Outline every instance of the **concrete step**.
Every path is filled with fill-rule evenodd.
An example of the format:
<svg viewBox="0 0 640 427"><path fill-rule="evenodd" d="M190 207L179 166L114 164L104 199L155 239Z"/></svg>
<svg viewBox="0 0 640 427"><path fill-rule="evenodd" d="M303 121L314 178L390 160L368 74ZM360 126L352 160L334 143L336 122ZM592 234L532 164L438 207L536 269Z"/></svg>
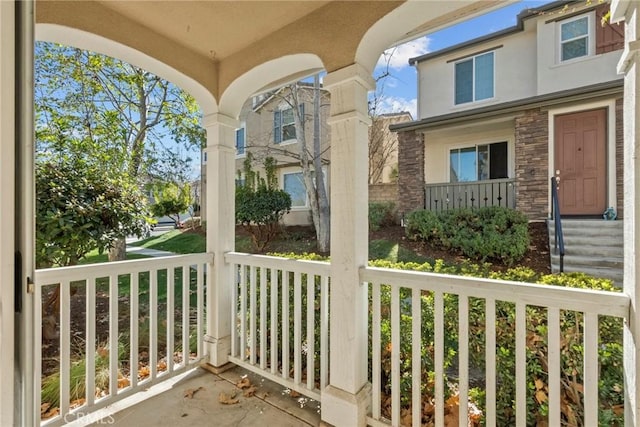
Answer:
<svg viewBox="0 0 640 427"><path fill-rule="evenodd" d="M564 269L564 273L575 272L579 272L587 274L594 277L608 279L613 281L616 286L622 286L623 282L623 270L618 268L607 268L603 267L597 268L591 268L583 266L574 266L565 264ZM559 266L553 263L551 266L553 273L559 273Z"/></svg>
<svg viewBox="0 0 640 427"><path fill-rule="evenodd" d="M623 259L624 255L624 251L622 247L600 246L578 245L569 245L565 244L565 256L570 255L592 257L596 259L600 257L611 258L618 258ZM555 251L553 243L550 243L551 252L554 253Z"/></svg>
<svg viewBox="0 0 640 427"><path fill-rule="evenodd" d="M564 260L564 265L599 268L601 267L610 268L618 268L622 270L623 266L623 257L600 257L585 255L574 255L565 253ZM559 264L559 255L555 254L552 249L551 258L551 264Z"/></svg>
<svg viewBox="0 0 640 427"><path fill-rule="evenodd" d="M623 236L597 236L597 239L592 236L579 235L573 234L564 235L564 242L565 246L592 246L596 247L600 246L605 247L623 247ZM549 238L550 245L553 245L555 241L555 235L551 234Z"/></svg>

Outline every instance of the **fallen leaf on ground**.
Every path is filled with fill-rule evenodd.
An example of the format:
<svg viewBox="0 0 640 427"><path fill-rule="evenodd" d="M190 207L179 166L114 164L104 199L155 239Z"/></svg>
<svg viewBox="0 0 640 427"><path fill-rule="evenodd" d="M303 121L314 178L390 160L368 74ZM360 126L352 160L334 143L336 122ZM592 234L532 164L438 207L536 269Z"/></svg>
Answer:
<svg viewBox="0 0 640 427"><path fill-rule="evenodd" d="M243 389L251 387L251 383L248 377L244 376L236 383L236 386L241 389Z"/></svg>
<svg viewBox="0 0 640 427"><path fill-rule="evenodd" d="M204 387L201 386L195 389L186 389L183 395L184 398L192 399L195 393L201 390L204 390Z"/></svg>
<svg viewBox="0 0 640 427"><path fill-rule="evenodd" d="M220 392L219 397L218 399L220 403L227 405L237 404L239 401L236 397L235 399L236 394L232 393L231 395L227 395L226 393L222 392Z"/></svg>
<svg viewBox="0 0 640 427"><path fill-rule="evenodd" d="M255 394L256 390L256 387L252 385L244 390L243 395L245 397L251 397Z"/></svg>
<svg viewBox="0 0 640 427"><path fill-rule="evenodd" d="M126 388L127 387L130 385L130 382L128 378L122 378L118 379L118 389Z"/></svg>
<svg viewBox="0 0 640 427"><path fill-rule="evenodd" d="M71 402L70 403L70 409L74 409L79 407L85 404L86 402L85 398L79 398L81 399L77 399Z"/></svg>
<svg viewBox="0 0 640 427"><path fill-rule="evenodd" d="M138 370L138 377L141 379L148 377L150 374L150 370L146 365Z"/></svg>
<svg viewBox="0 0 640 427"><path fill-rule="evenodd" d="M43 414L41 415L41 419L47 419L59 415L59 408L57 407L55 407L50 409Z"/></svg>
<svg viewBox="0 0 640 427"><path fill-rule="evenodd" d="M41 415L47 412L47 411L51 406L51 404L46 402L41 404Z"/></svg>
<svg viewBox="0 0 640 427"><path fill-rule="evenodd" d="M291 390L290 395L290 397L295 398L300 397L301 395L301 394L294 390Z"/></svg>

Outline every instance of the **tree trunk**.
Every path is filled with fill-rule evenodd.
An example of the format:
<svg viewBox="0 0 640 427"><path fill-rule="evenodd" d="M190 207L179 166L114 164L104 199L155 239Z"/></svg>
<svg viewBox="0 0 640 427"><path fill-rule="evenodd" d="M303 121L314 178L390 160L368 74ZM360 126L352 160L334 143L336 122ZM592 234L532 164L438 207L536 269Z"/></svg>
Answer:
<svg viewBox="0 0 640 427"><path fill-rule="evenodd" d="M324 253L328 253L330 249L330 211L322 166L320 135L320 99L319 76L317 73L314 77L314 133L313 137L314 149L314 167L317 199L318 219L318 223L316 226L316 232L318 251Z"/></svg>
<svg viewBox="0 0 640 427"><path fill-rule="evenodd" d="M109 262L121 261L126 259L126 243L125 238L119 238L114 242L114 246L109 250L108 257Z"/></svg>

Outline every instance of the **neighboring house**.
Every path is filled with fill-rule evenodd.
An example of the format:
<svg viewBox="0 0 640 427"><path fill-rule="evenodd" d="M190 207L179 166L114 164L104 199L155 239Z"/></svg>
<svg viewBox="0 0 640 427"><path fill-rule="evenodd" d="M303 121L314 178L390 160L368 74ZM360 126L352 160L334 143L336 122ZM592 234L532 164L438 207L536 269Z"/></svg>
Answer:
<svg viewBox="0 0 640 427"><path fill-rule="evenodd" d="M273 157L277 163L277 176L280 187L290 194L292 201L292 210L283 217L284 225L308 225L312 224L310 207L303 182L300 161L300 142L296 134L290 90L291 85L272 92L252 97L244 104L240 117L241 126L236 132L236 168L240 174L237 179L244 179L241 173L247 153L251 152L254 159L253 168L264 176L262 164L265 157ZM298 105L305 119L304 123L307 151L311 161L314 151L313 144L314 90L313 85L299 81L297 85ZM320 150L327 189L329 195L330 129L327 123L330 101L329 92L320 87L320 106L319 110L320 124Z"/></svg>
<svg viewBox="0 0 640 427"><path fill-rule="evenodd" d="M623 80L615 70L622 53L624 26L615 24L601 25L601 18L609 9L609 3L559 1L520 14L514 27L412 59L418 73L418 120L392 126L399 136L399 180L401 211L407 212L418 208L445 209L460 206L499 204L519 209L531 219L547 218L550 213L550 178L555 175L560 179L560 211L565 215L601 217L606 208L613 207L622 217L622 106Z"/></svg>
<svg viewBox="0 0 640 427"><path fill-rule="evenodd" d="M369 184L384 184L397 182L398 160L398 138L397 133L389 131L389 125L413 121L413 118L409 112L404 111L402 112L381 114L373 118L371 126L369 128Z"/></svg>

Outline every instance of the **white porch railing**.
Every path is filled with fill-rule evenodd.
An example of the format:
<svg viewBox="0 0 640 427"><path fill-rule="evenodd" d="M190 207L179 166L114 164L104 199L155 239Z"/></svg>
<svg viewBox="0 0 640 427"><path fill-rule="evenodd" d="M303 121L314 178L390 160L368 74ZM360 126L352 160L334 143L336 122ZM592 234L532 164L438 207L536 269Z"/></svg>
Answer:
<svg viewBox="0 0 640 427"><path fill-rule="evenodd" d="M292 260L282 258L234 253L227 253L225 259L232 264L236 279L233 285L233 294L231 352L231 361L266 378L319 401L321 391L328 383L328 368L329 264L324 262Z"/></svg>
<svg viewBox="0 0 640 427"><path fill-rule="evenodd" d="M372 413L368 420L371 425L422 425L423 408L427 405L434 414L435 426L445 426L445 384L457 389L459 402L458 413L452 415L461 425L469 425L470 359L485 359L483 374L474 373L484 384L486 402L483 416L486 426L496 425L496 399L506 392L504 385L500 388L496 378L505 373L496 370L496 339L504 341L504 333L514 338L513 347L515 354L508 354L515 366L515 396L509 395L511 411L515 411L515 420L502 425L527 426L527 401L530 385L535 379L527 375L528 349L539 340L545 343L547 372L540 372L540 383L535 383L535 391L542 391L541 395L532 396L549 405L547 426L561 426L561 411L566 414L566 402L561 396L561 362L561 352L566 351L568 333L576 333L583 338L584 356L582 372L575 372L575 378L582 378L582 383L573 384L584 410L584 425L598 425L599 395L599 323L604 316L627 320L630 302L628 296L618 293L462 277L374 268L362 268L361 279L370 285L372 314L370 321L372 348ZM531 310L546 311L546 320L536 325L537 333L531 333ZM386 383L390 396L385 396L385 401L390 404L390 416L383 416L381 389ZM575 314L572 332L561 328L561 321L567 312ZM470 322L470 306L486 319L478 325ZM478 342L478 335L484 335L484 350L470 347L471 340ZM447 370L444 359L452 355L447 351L455 351L458 357ZM424 331L424 325L433 325L433 331ZM425 369L433 372L433 377L425 376ZM623 390L608 390L622 396ZM382 323L391 328L381 332ZM621 334L623 324L618 320L619 329ZM505 321L507 311L513 314ZM425 391L434 398L425 398ZM446 336L445 331L458 337ZM617 369L622 370L621 359Z"/></svg>
<svg viewBox="0 0 640 427"><path fill-rule="evenodd" d="M39 412L42 404L56 406L53 402L41 402L40 389L58 386L53 394L58 400L58 411L49 412L50 417L42 420L42 425L51 426L65 424L196 366L203 354L205 274L213 268L213 257L207 253L159 258L38 270L35 276L35 326L34 334L36 395L34 411ZM54 301L59 284L59 303L53 303L50 313L42 312L47 302ZM49 374L58 375L57 381L50 383L51 377L42 384L43 366ZM57 349L42 364L43 347ZM76 313L84 311L84 325L78 323ZM42 339L43 328L49 328L46 334L48 339ZM72 348L74 354L85 353L80 358L72 356ZM58 339L51 336L52 332L59 333Z"/></svg>

